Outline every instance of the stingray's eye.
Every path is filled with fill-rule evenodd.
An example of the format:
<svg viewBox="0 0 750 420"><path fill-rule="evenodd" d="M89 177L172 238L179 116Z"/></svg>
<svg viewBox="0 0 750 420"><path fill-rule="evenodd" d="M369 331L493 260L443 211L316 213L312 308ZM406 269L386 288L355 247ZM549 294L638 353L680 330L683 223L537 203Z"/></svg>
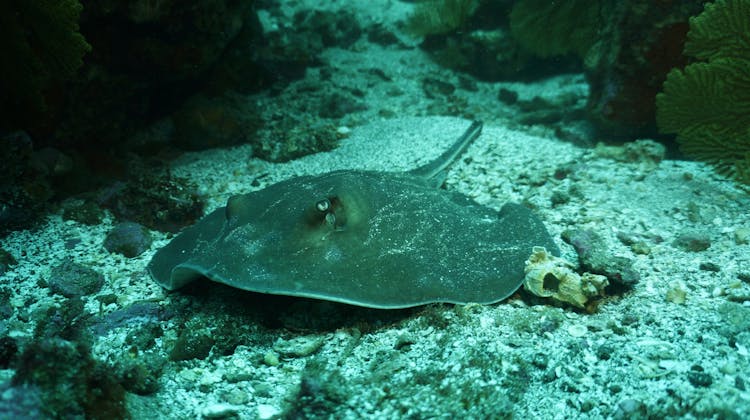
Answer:
<svg viewBox="0 0 750 420"><path fill-rule="evenodd" d="M336 225L336 215L333 213L327 213L325 216L325 220L328 225L331 226L335 227Z"/></svg>
<svg viewBox="0 0 750 420"><path fill-rule="evenodd" d="M316 203L316 209L321 212L326 212L330 209L331 205L331 204L330 200L326 198L326 199L321 200Z"/></svg>

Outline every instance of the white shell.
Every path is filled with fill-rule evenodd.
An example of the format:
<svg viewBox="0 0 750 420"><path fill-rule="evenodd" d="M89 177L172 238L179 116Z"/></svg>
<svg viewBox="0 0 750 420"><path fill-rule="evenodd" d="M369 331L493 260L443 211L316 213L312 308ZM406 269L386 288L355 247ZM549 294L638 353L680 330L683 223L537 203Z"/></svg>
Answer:
<svg viewBox="0 0 750 420"><path fill-rule="evenodd" d="M542 247L534 247L531 255L525 263L525 278L523 283L525 290L535 295L568 303L580 308L584 308L586 303L593 297L604 295L604 288L609 285L607 278L601 275L586 273L580 275L572 270L573 265L564 259L551 255Z"/></svg>

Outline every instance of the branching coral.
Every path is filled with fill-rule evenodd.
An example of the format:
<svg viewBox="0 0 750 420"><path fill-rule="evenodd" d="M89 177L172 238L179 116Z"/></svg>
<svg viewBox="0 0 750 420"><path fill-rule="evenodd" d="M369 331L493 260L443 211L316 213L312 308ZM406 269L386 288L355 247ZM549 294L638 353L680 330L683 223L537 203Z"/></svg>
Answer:
<svg viewBox="0 0 750 420"><path fill-rule="evenodd" d="M684 53L699 60L683 69L674 69L668 75L663 87L663 92L657 95L657 122L661 131L665 133L676 133L682 150L688 155L714 164L719 171L750 185L750 0L719 0L706 6L704 12L690 20L690 27Z"/></svg>

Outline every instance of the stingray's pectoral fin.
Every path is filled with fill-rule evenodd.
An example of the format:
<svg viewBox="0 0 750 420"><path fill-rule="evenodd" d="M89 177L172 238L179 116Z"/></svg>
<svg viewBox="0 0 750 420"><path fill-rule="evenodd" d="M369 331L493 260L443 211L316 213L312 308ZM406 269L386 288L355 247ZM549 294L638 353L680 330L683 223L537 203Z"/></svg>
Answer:
<svg viewBox="0 0 750 420"><path fill-rule="evenodd" d="M499 216L503 224L509 231L509 238L516 238L529 250L527 256L531 255L533 246L540 246L546 248L548 252L556 256L560 255L559 249L549 234L541 219L537 216L529 209L519 204L513 203L507 203L500 209Z"/></svg>
<svg viewBox="0 0 750 420"><path fill-rule="evenodd" d="M147 268L154 280L167 290L175 290L201 277L203 275L190 260L205 254L207 245L219 238L226 222L225 209L219 208L208 215L194 225L185 229L168 244L156 252Z"/></svg>

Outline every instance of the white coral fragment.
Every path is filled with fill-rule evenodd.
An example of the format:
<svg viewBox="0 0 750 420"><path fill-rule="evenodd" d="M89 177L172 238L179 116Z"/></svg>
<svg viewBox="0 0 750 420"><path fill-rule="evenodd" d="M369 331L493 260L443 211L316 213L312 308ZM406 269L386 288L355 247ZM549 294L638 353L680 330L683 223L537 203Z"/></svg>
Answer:
<svg viewBox="0 0 750 420"><path fill-rule="evenodd" d="M552 299L570 304L583 309L586 303L592 298L604 295L604 288L609 285L608 279L601 275L586 273L580 275L572 270L573 265L564 259L551 255L542 247L533 247L531 255L525 263L525 272L524 287L526 291L538 296Z"/></svg>

